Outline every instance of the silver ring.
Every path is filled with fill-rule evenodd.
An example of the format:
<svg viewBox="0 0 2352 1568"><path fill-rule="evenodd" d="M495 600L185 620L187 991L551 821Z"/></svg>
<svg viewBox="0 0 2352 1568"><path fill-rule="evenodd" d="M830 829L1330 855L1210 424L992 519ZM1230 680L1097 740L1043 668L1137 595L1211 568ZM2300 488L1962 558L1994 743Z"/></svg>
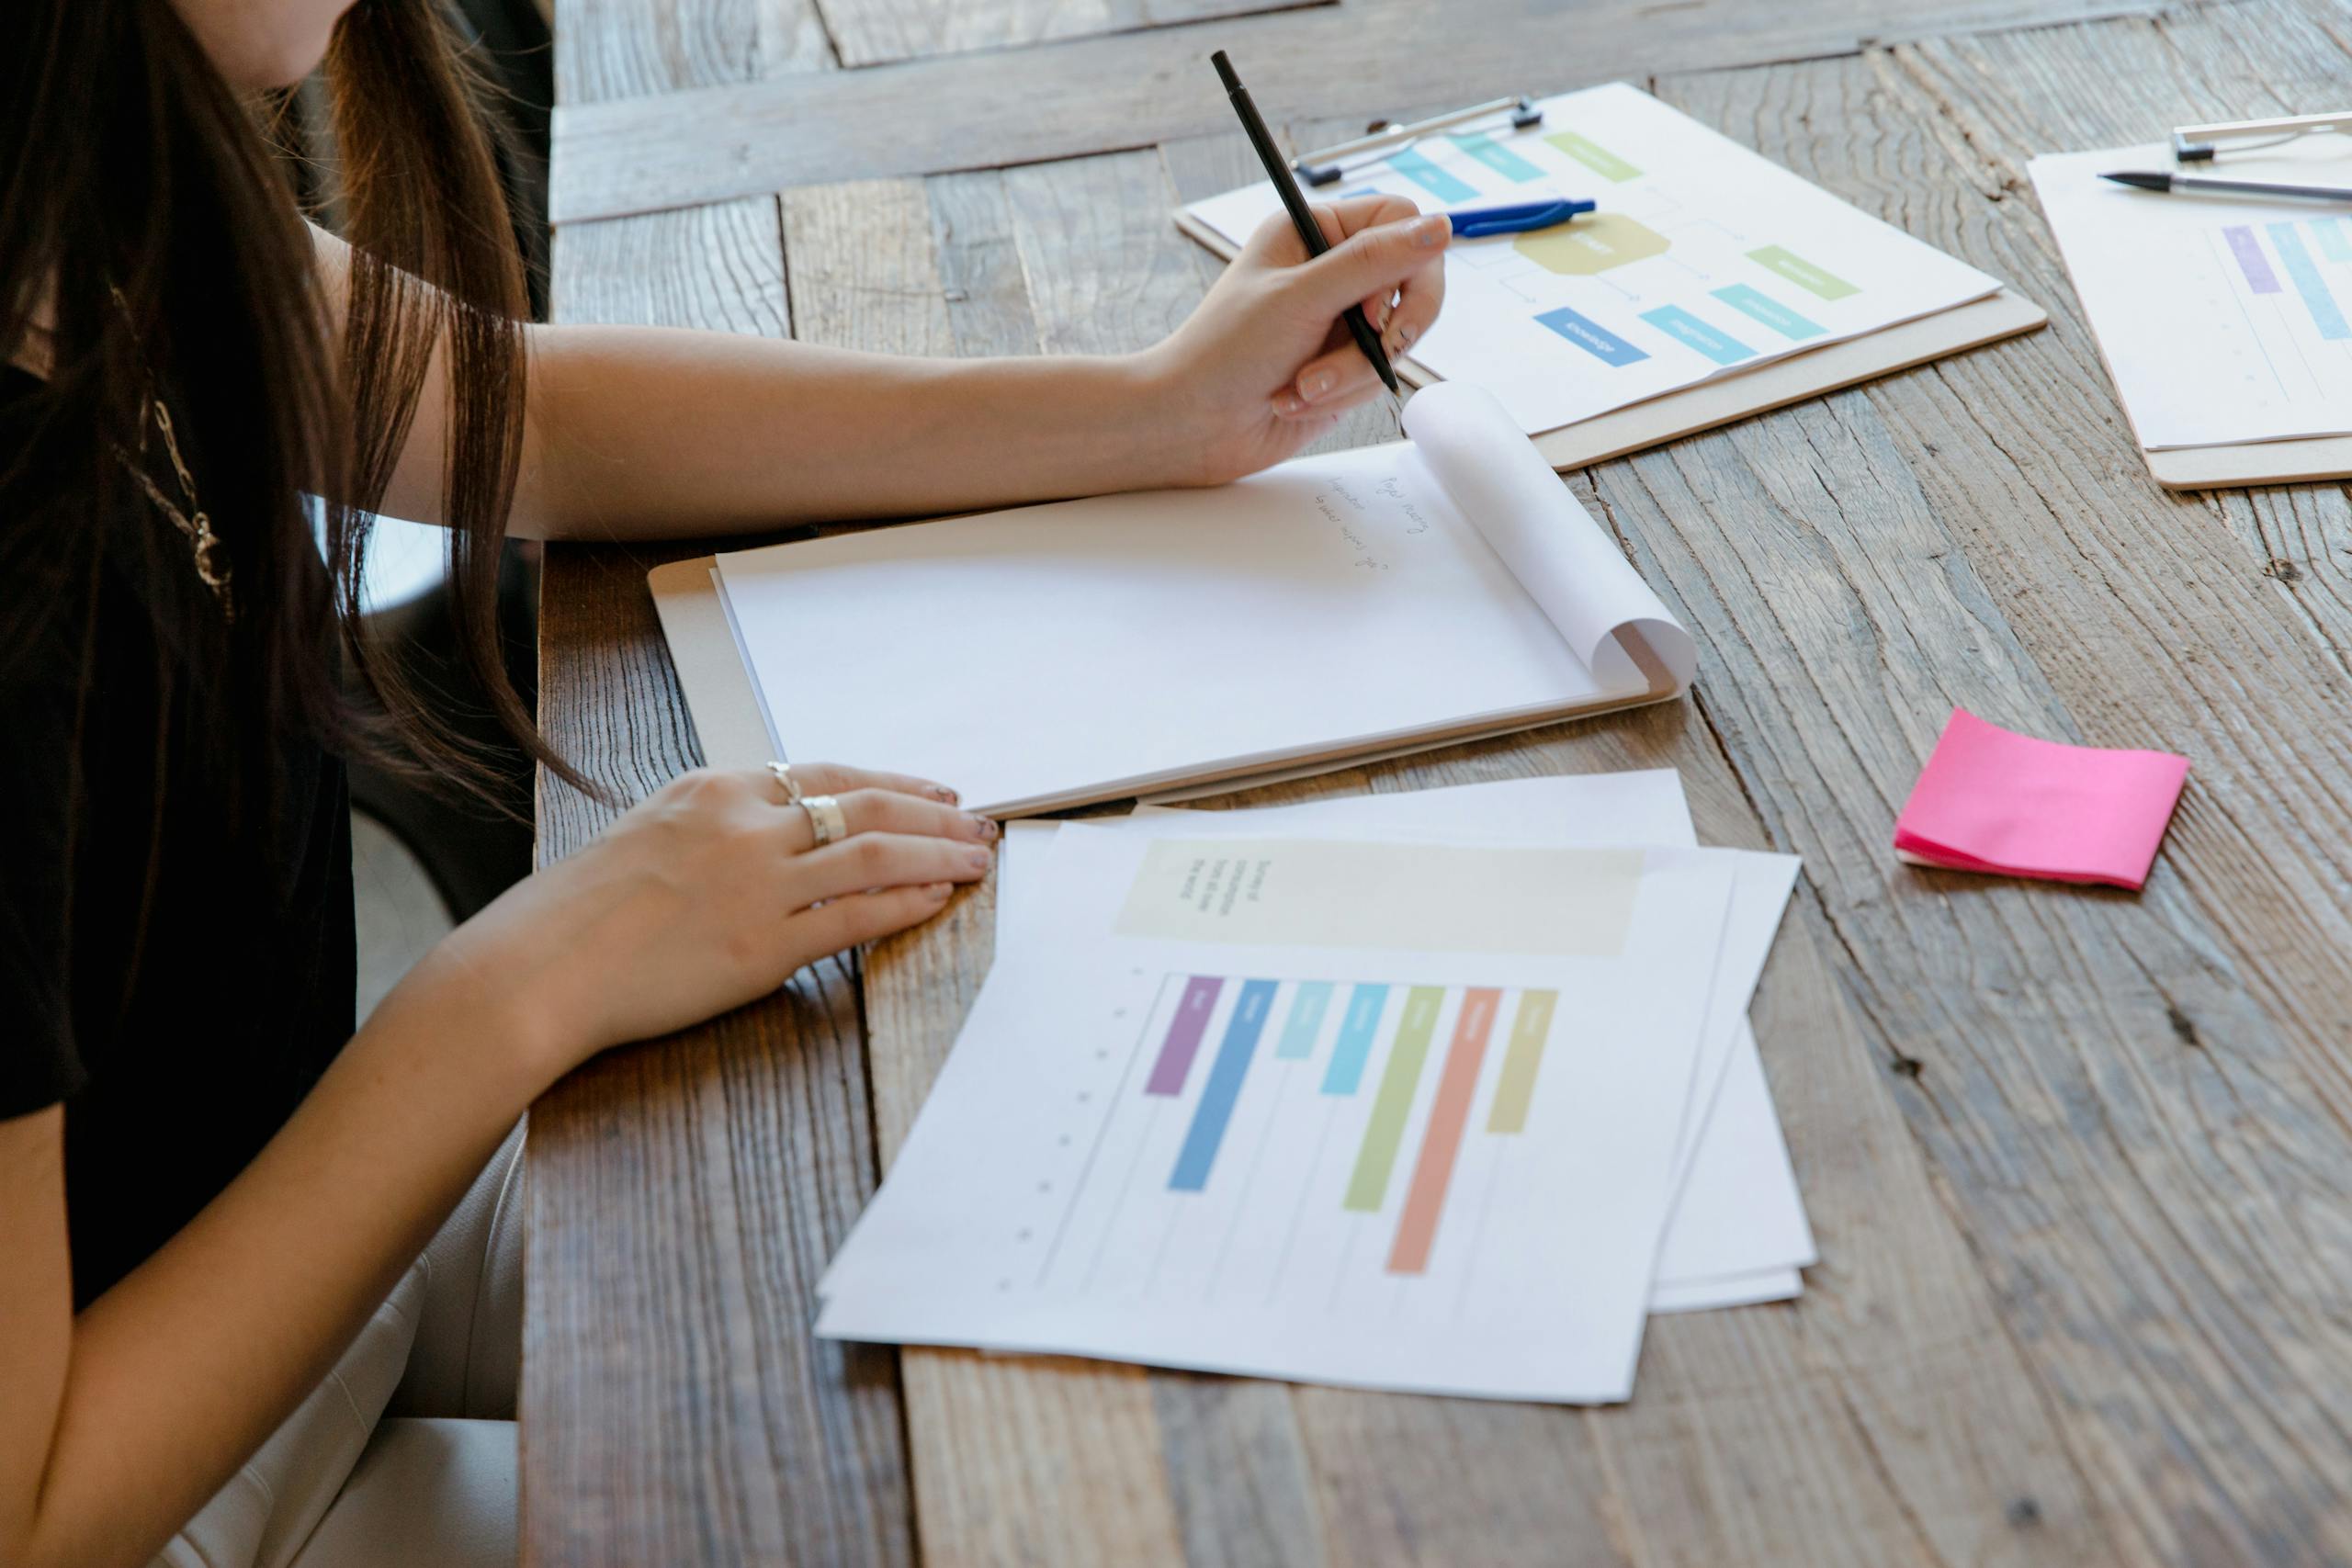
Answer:
<svg viewBox="0 0 2352 1568"><path fill-rule="evenodd" d="M808 817L815 840L815 847L820 848L844 838L847 832L844 814L836 799L831 795L806 795L797 802Z"/></svg>
<svg viewBox="0 0 2352 1568"><path fill-rule="evenodd" d="M766 769L782 785L786 793L788 804L802 805L805 798L803 790L792 775L789 763L780 761L771 761L766 765Z"/></svg>

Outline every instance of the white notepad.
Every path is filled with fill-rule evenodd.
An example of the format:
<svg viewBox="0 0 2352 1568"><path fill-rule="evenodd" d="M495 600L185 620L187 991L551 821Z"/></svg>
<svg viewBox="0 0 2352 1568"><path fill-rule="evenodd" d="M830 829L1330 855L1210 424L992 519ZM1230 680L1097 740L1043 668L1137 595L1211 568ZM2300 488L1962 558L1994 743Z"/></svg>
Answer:
<svg viewBox="0 0 2352 1568"><path fill-rule="evenodd" d="M1696 666L1691 639L1484 390L1455 382L1418 393L1405 413L1409 442L1298 459L1224 488L1132 493L1056 503L720 555L716 578L778 754L913 773L954 784L977 810L1032 812L1301 764L1323 764L1668 698L1686 689Z"/></svg>

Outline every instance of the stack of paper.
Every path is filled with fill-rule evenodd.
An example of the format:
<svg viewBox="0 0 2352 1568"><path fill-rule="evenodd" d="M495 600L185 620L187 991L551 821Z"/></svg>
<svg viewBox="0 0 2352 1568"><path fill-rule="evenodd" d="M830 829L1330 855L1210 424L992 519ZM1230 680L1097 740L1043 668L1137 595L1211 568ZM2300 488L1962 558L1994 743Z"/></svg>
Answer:
<svg viewBox="0 0 2352 1568"><path fill-rule="evenodd" d="M1792 858L1697 847L1675 773L1530 780L1246 812L1146 811L1107 823L1013 825L1001 876L998 962L893 1169L825 1279L819 1332L831 1337L1071 1353L1330 1382L1497 1397L1599 1403L1629 1395L1645 1314L1793 1297L1815 1250L1744 1013L1797 869Z"/></svg>
<svg viewBox="0 0 2352 1568"><path fill-rule="evenodd" d="M2155 451L2352 434L2352 293L2344 281L2352 259L2352 227L2341 214L2311 201L2157 194L2101 179L2106 171L2193 172L2177 167L2168 143L2034 157L2027 168L2143 449ZM2309 136L2281 147L2232 156L2213 175L2240 181L2340 186L2342 159L2333 137Z"/></svg>

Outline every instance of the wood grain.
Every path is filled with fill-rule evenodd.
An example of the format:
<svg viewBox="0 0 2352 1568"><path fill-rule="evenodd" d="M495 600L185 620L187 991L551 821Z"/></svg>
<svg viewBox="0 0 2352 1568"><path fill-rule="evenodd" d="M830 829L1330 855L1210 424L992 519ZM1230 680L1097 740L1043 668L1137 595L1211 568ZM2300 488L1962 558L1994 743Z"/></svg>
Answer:
<svg viewBox="0 0 2352 1568"><path fill-rule="evenodd" d="M639 0L564 0L562 24L554 29L558 101L566 107L609 102L785 77L833 67L836 62L813 0L695 0L692 5L648 5Z"/></svg>
<svg viewBox="0 0 2352 1568"><path fill-rule="evenodd" d="M1333 4L1336 0L817 0L842 64L860 67L915 58L1022 46L1054 40L1204 21L1305 6Z"/></svg>
<svg viewBox="0 0 2352 1568"><path fill-rule="evenodd" d="M914 1555L894 1365L888 1353L811 1341L812 1283L872 1190L875 1173L854 965L834 960L804 972L779 997L668 1041L607 1054L561 1082L534 1109L522 1396L524 1560L535 1563L910 1562ZM540 719L551 741L621 800L639 798L700 758L651 611L643 575L663 555L616 547L548 547L542 589ZM780 335L787 329L776 205L771 199L562 231L555 247L555 306L560 321L654 321ZM541 863L578 849L609 819L611 808L543 775L537 806Z"/></svg>
<svg viewBox="0 0 2352 1568"><path fill-rule="evenodd" d="M1810 176L2052 300L2060 330L1647 457L1604 474L1600 493L1660 583L1710 632L1709 707L1776 835L1802 852L1869 1034L1905 1066L1895 1086L2123 1552L2178 1562L2325 1560L2346 1551L2342 1476L2312 1457L2332 1446L2346 1371L2335 1224L2346 1179L2341 1102L2345 933L2333 836L2342 818L2342 730L2326 719L2345 673L2207 504L2158 493L2135 458L2021 177L2017 152L2188 117L2177 85L2213 73L2195 52L2268 18L2235 12L2218 27L2199 17L1930 46L1868 62L1866 73L1796 66L1664 86ZM2188 750L2198 769L2159 873L2138 900L1896 868L1883 849L1893 814L1951 703L2045 735Z"/></svg>
<svg viewBox="0 0 2352 1568"><path fill-rule="evenodd" d="M1228 48L1260 103L1280 116L1363 118L1415 102L1464 103L1514 90L1546 94L1619 77L1849 53L1873 42L2154 9L2159 0L1891 0L1862 16L1851 0L1488 0L1438 6L1420 0L1348 0L1344 5L1235 18L1217 24L1214 45L1196 28L1163 28L839 72L775 76L597 103L568 95L555 112L550 215L557 223L704 203L804 185L1001 166L1136 148L1227 130L1232 116L1204 62L1211 47ZM741 5L747 0L668 0L656 14L678 6Z"/></svg>
<svg viewBox="0 0 2352 1568"><path fill-rule="evenodd" d="M910 1348L900 1353L916 1498L926 1558L934 1562L1100 1563L1166 1560L1176 1540L1143 1373L1131 1368L1059 1359L1004 1360L966 1352ZM880 351L980 354L1036 351L1036 327L1016 286L1020 261L1006 243L1010 213L995 176L977 176L947 186L935 210L920 182L896 181L791 191L785 197L786 248L800 335L809 341ZM963 934L943 949L898 938L869 954L895 977L867 998L875 1123L885 1165L905 1135L953 1035L934 1027L943 1013L959 1017L984 972L993 911L989 888L964 894L933 930ZM952 305L943 272L959 279Z"/></svg>

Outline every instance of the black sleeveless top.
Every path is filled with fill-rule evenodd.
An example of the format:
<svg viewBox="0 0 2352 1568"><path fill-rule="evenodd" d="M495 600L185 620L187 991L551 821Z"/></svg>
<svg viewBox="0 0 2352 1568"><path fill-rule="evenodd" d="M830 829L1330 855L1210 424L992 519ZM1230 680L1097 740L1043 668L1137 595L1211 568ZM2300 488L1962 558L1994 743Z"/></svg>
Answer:
<svg viewBox="0 0 2352 1568"><path fill-rule="evenodd" d="M63 1102L66 1184L76 1305L85 1304L156 1250L232 1179L286 1120L352 1032L356 976L352 874L345 766L313 741L285 745L283 806L266 823L232 837L211 771L195 764L210 738L184 700L159 695L157 639L137 573L108 554L92 614L51 615L37 647L0 650L0 1119ZM0 369L0 534L22 519L23 479L42 458L28 444L25 411L40 383L14 368ZM116 523L171 530L160 513ZM85 690L85 646L94 649Z"/></svg>

